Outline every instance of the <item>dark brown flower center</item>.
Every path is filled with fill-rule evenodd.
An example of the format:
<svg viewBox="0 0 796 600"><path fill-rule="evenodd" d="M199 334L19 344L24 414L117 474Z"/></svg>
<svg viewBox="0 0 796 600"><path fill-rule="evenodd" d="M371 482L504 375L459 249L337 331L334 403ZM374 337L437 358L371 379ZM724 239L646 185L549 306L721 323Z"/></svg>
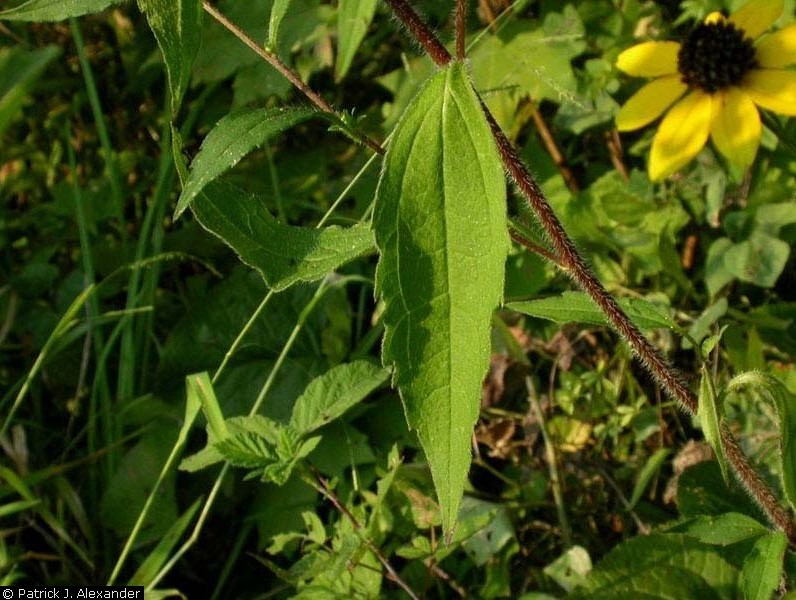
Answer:
<svg viewBox="0 0 796 600"><path fill-rule="evenodd" d="M709 93L714 93L720 89L739 84L746 73L758 66L753 40L745 36L745 31L728 22L701 23L690 33L682 44L678 56L678 69L685 84L698 87Z"/></svg>

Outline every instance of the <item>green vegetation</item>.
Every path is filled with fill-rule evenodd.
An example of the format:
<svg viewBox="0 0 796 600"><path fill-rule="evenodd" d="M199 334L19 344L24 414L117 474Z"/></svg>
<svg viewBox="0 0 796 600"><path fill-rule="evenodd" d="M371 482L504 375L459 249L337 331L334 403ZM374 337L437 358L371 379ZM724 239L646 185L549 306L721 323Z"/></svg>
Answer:
<svg viewBox="0 0 796 600"><path fill-rule="evenodd" d="M0 584L145 585L148 598L301 598L744 599L796 598L796 258L796 123L796 30L793 0L573 0L567 3L538 0L257 0L25 0L0 7L0 519ZM702 20L702 34L755 22L744 52L760 52L750 76L725 95L674 82L687 95L657 122L638 101L639 42L685 39ZM775 62L781 87L769 100L758 92ZM701 78L699 56L687 66Z"/></svg>

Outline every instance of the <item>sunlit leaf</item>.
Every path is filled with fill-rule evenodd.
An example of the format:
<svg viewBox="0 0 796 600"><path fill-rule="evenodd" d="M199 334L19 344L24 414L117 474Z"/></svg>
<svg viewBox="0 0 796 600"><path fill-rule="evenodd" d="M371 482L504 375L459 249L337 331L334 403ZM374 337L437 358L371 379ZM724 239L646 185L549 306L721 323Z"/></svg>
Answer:
<svg viewBox="0 0 796 600"><path fill-rule="evenodd" d="M282 290L300 281L314 281L353 259L374 250L373 234L368 224L356 224L347 228L330 226L318 229L289 226L276 220L261 200L226 182L216 181L204 188L193 201L192 210L200 224L235 250L242 261L257 270L271 289Z"/></svg>
<svg viewBox="0 0 796 600"><path fill-rule="evenodd" d="M582 323L594 325L609 325L605 315L588 295L582 292L567 291L558 296L528 301L522 301L507 303L506 307L521 313L536 317L550 320L560 324L573 323ZM619 303L629 317L639 328L646 329L662 328L673 329L677 327L665 308L645 300L624 298L619 299Z"/></svg>
<svg viewBox="0 0 796 600"><path fill-rule="evenodd" d="M786 535L782 532L774 532L760 538L754 545L750 553L745 560L742 572L741 583L745 600L770 600L780 584L780 580L782 576L783 560L788 543Z"/></svg>
<svg viewBox="0 0 796 600"><path fill-rule="evenodd" d="M377 289L386 304L383 355L385 364L394 365L394 381L402 396L409 425L416 430L430 465L446 532L452 531L471 459L470 440L478 412L481 384L489 358L490 322L493 309L500 302L508 240L505 224L505 184L501 165L481 108L461 65L454 65L430 78L407 110L389 146L377 194L373 225L381 257L377 271Z"/></svg>
<svg viewBox="0 0 796 600"><path fill-rule="evenodd" d="M295 403L290 425L303 435L311 432L341 416L347 410L359 402L388 379L389 372L366 361L358 361L351 363L339 365L313 380Z"/></svg>

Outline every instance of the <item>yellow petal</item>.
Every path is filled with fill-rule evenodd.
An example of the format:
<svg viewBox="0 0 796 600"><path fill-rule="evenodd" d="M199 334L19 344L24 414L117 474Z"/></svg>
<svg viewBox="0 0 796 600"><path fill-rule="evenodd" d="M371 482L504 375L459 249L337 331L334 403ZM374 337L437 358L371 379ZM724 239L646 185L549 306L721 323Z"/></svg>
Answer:
<svg viewBox="0 0 796 600"><path fill-rule="evenodd" d="M726 20L723 14L716 11L711 13L705 17L704 22L706 24L713 24L725 22Z"/></svg>
<svg viewBox="0 0 796 600"><path fill-rule="evenodd" d="M728 20L737 27L744 30L746 37L755 39L770 27L781 16L784 7L783 0L752 0L730 16Z"/></svg>
<svg viewBox="0 0 796 600"><path fill-rule="evenodd" d="M760 69L749 72L744 79L741 87L757 105L768 110L791 116L796 116L796 71L773 69Z"/></svg>
<svg viewBox="0 0 796 600"><path fill-rule="evenodd" d="M762 68L776 68L788 66L796 64L796 23L767 36L756 45L756 54L758 62Z"/></svg>
<svg viewBox="0 0 796 600"><path fill-rule="evenodd" d="M616 65L618 69L632 76L645 77L654 77L673 74L677 72L677 57L680 47L680 43L669 41L652 41L642 43L631 47L624 51L618 56Z"/></svg>
<svg viewBox="0 0 796 600"><path fill-rule="evenodd" d="M656 79L644 86L629 99L621 108L616 118L616 124L619 131L630 131L640 128L658 118L669 106L683 95L687 89L687 85L682 83L679 75L671 75Z"/></svg>
<svg viewBox="0 0 796 600"><path fill-rule="evenodd" d="M706 143L710 129L712 100L711 96L700 90L695 90L680 101L669 111L662 121L653 141L649 162L649 176L654 181L661 179L675 172L696 156Z"/></svg>
<svg viewBox="0 0 796 600"><path fill-rule="evenodd" d="M732 87L713 95L711 134L712 140L719 151L731 162L740 166L746 167L752 164L759 146L762 128L759 112L754 103L745 92L736 87Z"/></svg>

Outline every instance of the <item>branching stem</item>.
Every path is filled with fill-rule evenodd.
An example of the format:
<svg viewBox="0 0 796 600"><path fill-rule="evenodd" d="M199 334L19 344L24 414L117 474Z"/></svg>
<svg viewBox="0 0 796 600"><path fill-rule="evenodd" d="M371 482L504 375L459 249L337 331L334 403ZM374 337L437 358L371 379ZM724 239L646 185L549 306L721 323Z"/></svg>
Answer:
<svg viewBox="0 0 796 600"><path fill-rule="evenodd" d="M231 21L206 0L202 0L203 9L225 28L281 74L297 89L319 109L324 112L334 116L343 123L343 117L324 99L302 81L298 74L291 69L274 53L260 46L245 32ZM359 141L378 154L384 154L384 150L379 143L360 132L348 130Z"/></svg>
<svg viewBox="0 0 796 600"><path fill-rule="evenodd" d="M363 527L359 521L348 509L331 488L326 479L316 470L312 468L314 480L307 479L306 481L318 492L331 502L334 507L345 517L350 521L355 530L361 531ZM412 589L400 576L377 545L372 542L364 533L361 538L370 551L373 552L376 557L385 569L387 573L387 577L398 585L408 596L414 600L419 600L418 596Z"/></svg>
<svg viewBox="0 0 796 600"><path fill-rule="evenodd" d="M670 397L676 400L687 413L696 414L698 406L697 397L686 384L681 373L670 364L631 321L587 265L533 177L483 101L482 106L504 166L536 215L550 240L556 256L575 282L593 299L615 329L628 344L645 367L660 384ZM724 426L720 433L728 460L740 482L773 523L787 534L792 545L796 545L796 526L788 512L779 503L775 495L748 461L728 428ZM452 56L420 18L406 0L385 0L395 14L438 66L444 67L452 60Z"/></svg>

